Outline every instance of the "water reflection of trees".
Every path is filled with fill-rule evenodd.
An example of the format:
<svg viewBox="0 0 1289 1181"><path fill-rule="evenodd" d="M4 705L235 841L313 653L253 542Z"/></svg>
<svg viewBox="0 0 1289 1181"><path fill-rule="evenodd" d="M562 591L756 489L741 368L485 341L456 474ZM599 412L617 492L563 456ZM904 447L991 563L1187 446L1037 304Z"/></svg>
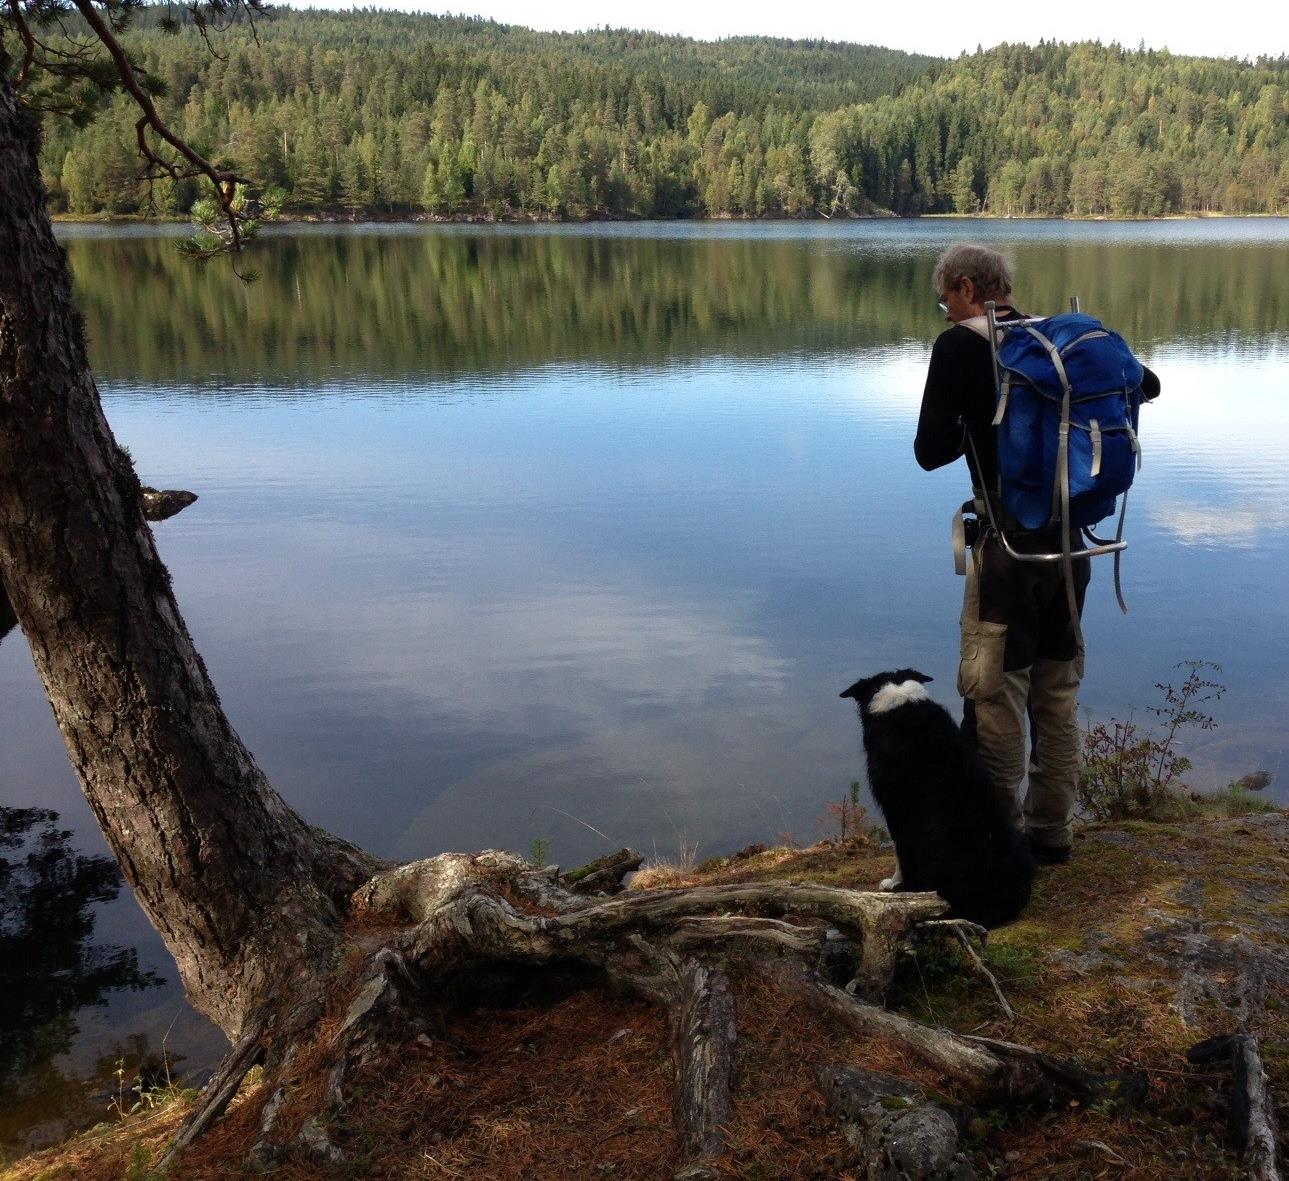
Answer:
<svg viewBox="0 0 1289 1181"><path fill-rule="evenodd" d="M78 1015L85 1006L103 1005L112 991L150 989L164 982L155 972L139 968L136 950L93 943L96 905L114 900L122 887L121 873L110 857L81 855L71 847L71 833L57 827L57 813L41 808L0 807L0 997L0 1091L6 1098L0 1118L0 1145L31 1137L33 1128L46 1127L57 1133L67 1126L103 1117L103 1095L120 1062L128 1081L149 1070L152 1057L144 1040L137 1037L99 1060L88 1074L68 1072L57 1060L71 1050L79 1029Z"/></svg>
<svg viewBox="0 0 1289 1181"><path fill-rule="evenodd" d="M259 246L261 281L247 289L225 269L186 267L170 239L81 239L68 244L97 369L111 380L294 383L368 378L398 381L463 372L494 372L563 360L624 365L661 363L711 354L756 357L784 352L845 350L930 339L940 326L929 281L937 247L880 251L877 239L664 238L497 233L283 235ZM1140 346L1197 337L1235 341L1254 350L1289 329L1282 280L1286 251L1273 243L1035 242L1013 243L1020 303L1036 311L1060 310L1071 293Z"/></svg>

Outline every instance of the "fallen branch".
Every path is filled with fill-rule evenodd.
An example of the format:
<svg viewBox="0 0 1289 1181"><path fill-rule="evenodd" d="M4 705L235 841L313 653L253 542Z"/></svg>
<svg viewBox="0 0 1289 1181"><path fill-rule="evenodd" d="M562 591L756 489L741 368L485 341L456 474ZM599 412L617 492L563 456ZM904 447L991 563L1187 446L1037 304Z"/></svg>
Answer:
<svg viewBox="0 0 1289 1181"><path fill-rule="evenodd" d="M1256 1038L1246 1034L1233 1034L1207 1039L1188 1050L1187 1057L1192 1064L1202 1064L1227 1060L1231 1066L1233 1078L1232 1098L1229 1116L1233 1140L1243 1156L1251 1181L1281 1181L1276 1159L1279 1136L1274 1107Z"/></svg>
<svg viewBox="0 0 1289 1181"><path fill-rule="evenodd" d="M677 1084L674 1093L674 1114L686 1167L717 1157L724 1144L724 1128L732 1117L731 1089L736 1045L735 1008L729 980L724 973L691 959L681 964L678 975L679 992L675 1002L668 1010L673 1054L676 1062Z"/></svg>

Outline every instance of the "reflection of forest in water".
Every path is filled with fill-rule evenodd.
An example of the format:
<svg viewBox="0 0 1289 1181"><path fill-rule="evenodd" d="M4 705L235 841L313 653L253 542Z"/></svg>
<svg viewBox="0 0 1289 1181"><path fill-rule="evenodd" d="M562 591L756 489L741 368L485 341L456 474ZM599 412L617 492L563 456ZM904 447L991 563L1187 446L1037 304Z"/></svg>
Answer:
<svg viewBox="0 0 1289 1181"><path fill-rule="evenodd" d="M942 240L885 249L881 238L648 237L480 231L463 233L281 234L254 247L260 282L245 287L226 267L193 268L180 257L171 238L81 239L67 243L97 371L108 380L281 384L361 378L403 380L462 372L496 372L554 362L648 365L709 355L752 357L788 352L825 352L930 340L942 326L929 279ZM1035 312L1062 311L1070 293L1139 347L1196 337L1256 350L1289 326L1283 279L1285 252L1276 243L1082 239L1007 242L1017 268L1017 304Z"/></svg>
<svg viewBox="0 0 1289 1181"><path fill-rule="evenodd" d="M140 969L135 949L94 944L94 906L117 898L123 876L111 858L79 855L71 846L71 833L57 827L58 814L46 809L0 807L0 997L0 1092L5 1096L0 1115L0 1152L8 1145L36 1146L56 1140L70 1128L106 1118L110 1096L128 1109L138 1099L135 1084L146 1086L165 1076L167 1066L150 1051L145 1039L136 1035L96 1059L91 1069L73 1071L58 1061L71 1051L79 1030L77 1015L86 1006L102 1005L113 990L146 990L165 983L156 973Z"/></svg>

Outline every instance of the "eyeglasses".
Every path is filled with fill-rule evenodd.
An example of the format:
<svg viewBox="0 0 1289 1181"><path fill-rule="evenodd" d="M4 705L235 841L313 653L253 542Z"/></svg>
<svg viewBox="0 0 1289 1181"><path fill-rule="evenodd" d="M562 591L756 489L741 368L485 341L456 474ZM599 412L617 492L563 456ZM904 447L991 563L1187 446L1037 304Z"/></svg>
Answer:
<svg viewBox="0 0 1289 1181"><path fill-rule="evenodd" d="M941 312L947 314L948 312L948 303L944 300L939 300L937 306Z"/></svg>

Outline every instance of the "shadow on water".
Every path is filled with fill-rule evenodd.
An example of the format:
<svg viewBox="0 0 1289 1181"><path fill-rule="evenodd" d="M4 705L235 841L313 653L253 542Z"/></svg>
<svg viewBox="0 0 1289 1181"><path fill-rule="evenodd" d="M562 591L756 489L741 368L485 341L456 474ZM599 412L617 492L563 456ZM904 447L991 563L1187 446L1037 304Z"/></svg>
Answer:
<svg viewBox="0 0 1289 1181"><path fill-rule="evenodd" d="M115 990L150 990L166 983L157 973L140 968L135 949L94 943L95 906L115 900L123 884L121 872L109 857L80 855L71 845L71 833L57 826L58 814L47 809L0 807L0 997L0 1092L6 1097L0 1113L0 1150L29 1148L55 1141L69 1130L102 1120L113 1099L127 1110L140 1098L133 1086L148 1086L170 1069L138 1034L97 1056L90 1070L71 1070L65 1063L80 1030L78 1016L88 1006L102 1006Z"/></svg>

